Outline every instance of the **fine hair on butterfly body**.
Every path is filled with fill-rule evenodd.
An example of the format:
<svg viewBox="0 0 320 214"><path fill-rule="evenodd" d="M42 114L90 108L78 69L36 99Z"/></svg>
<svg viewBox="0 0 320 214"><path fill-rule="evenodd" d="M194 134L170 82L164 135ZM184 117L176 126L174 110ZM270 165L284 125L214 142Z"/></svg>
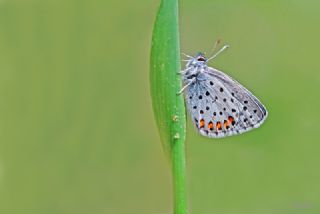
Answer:
<svg viewBox="0 0 320 214"><path fill-rule="evenodd" d="M266 109L262 103L249 91L243 86L229 76L218 70L208 66L207 64L209 60L213 59L230 46L225 45L216 53L207 59L203 53L199 53L194 57L187 55L188 59L186 64L186 68L179 73L182 76L183 86L179 93L184 92L187 108L191 116L192 121L201 135L213 138L218 138L240 134L258 127L264 122L268 114Z"/></svg>

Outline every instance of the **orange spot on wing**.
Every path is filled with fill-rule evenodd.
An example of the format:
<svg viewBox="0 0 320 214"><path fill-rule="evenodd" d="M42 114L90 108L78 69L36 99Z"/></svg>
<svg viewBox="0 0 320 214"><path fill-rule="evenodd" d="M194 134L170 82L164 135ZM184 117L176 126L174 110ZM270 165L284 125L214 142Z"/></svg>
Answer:
<svg viewBox="0 0 320 214"><path fill-rule="evenodd" d="M217 130L222 130L221 122L217 122L216 124Z"/></svg>
<svg viewBox="0 0 320 214"><path fill-rule="evenodd" d="M229 120L227 121L228 120L224 120L224 128L227 129L228 129L230 124Z"/></svg>
<svg viewBox="0 0 320 214"><path fill-rule="evenodd" d="M201 119L199 123L199 127L202 128L204 128L205 123L204 119Z"/></svg>
<svg viewBox="0 0 320 214"><path fill-rule="evenodd" d="M213 126L214 127L212 122L210 121L208 124L208 128L211 130L213 130Z"/></svg>
<svg viewBox="0 0 320 214"><path fill-rule="evenodd" d="M233 117L231 116L229 116L228 119L229 124L230 124L234 125L235 123L235 121Z"/></svg>
<svg viewBox="0 0 320 214"><path fill-rule="evenodd" d="M224 120L224 127L225 129L228 124L228 121Z"/></svg>

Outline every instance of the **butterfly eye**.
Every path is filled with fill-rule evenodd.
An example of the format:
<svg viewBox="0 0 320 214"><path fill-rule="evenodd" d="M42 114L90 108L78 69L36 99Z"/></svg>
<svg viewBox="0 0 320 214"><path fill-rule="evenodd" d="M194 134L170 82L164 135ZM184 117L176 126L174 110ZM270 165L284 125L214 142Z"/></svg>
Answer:
<svg viewBox="0 0 320 214"><path fill-rule="evenodd" d="M198 57L197 60L199 61L203 61L201 62L205 61L205 58L203 57Z"/></svg>

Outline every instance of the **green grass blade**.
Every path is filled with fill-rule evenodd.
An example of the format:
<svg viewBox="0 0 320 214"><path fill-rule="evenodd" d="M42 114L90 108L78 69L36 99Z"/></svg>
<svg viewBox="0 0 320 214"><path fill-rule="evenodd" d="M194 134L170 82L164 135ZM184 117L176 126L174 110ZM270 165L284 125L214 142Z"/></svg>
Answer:
<svg viewBox="0 0 320 214"><path fill-rule="evenodd" d="M176 73L180 71L180 54L179 39L178 16L178 0L162 0L156 19L153 32L152 40L150 68L150 79L152 102L156 121L165 153L169 156L172 163L174 194L174 214L184 214L187 212L185 186L185 149L184 145L186 132L186 120L184 103L182 95L176 95L181 88L181 83L180 76Z"/></svg>

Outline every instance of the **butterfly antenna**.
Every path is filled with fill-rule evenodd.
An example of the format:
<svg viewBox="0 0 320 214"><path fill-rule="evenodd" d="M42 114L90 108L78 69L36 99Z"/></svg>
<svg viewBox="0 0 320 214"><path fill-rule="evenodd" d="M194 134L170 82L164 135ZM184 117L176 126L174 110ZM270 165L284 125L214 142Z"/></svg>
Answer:
<svg viewBox="0 0 320 214"><path fill-rule="evenodd" d="M209 58L206 60L208 61L215 58L221 53L228 48L229 48L229 45L224 45L219 51Z"/></svg>
<svg viewBox="0 0 320 214"><path fill-rule="evenodd" d="M221 39L217 39L219 40L216 40L214 45L210 53L210 55L213 55L214 52L220 43L221 41Z"/></svg>

